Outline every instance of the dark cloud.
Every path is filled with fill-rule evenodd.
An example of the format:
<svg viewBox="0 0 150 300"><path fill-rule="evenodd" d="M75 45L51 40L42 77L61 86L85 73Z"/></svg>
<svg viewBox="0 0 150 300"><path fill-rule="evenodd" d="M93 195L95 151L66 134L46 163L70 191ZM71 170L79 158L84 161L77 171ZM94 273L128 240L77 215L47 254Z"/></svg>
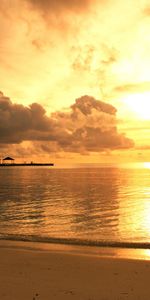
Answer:
<svg viewBox="0 0 150 300"><path fill-rule="evenodd" d="M47 14L56 13L58 13L65 10L78 12L80 10L85 10L89 5L91 1L92 0L56 0L58 1L50 0L25 0L29 3L35 8L40 10Z"/></svg>
<svg viewBox="0 0 150 300"><path fill-rule="evenodd" d="M37 103L33 103L28 107L18 104L13 104L10 99L6 97L1 93L0 96L0 144L19 144L25 141L43 142L40 147L46 152L59 151L75 152L79 153L90 152L97 152L109 149L121 149L133 147L133 141L129 139L123 134L118 133L116 125L116 110L113 106L102 101L95 100L93 97L85 96L78 98L68 111L62 112L59 111L52 114L48 117L43 107Z"/></svg>
<svg viewBox="0 0 150 300"><path fill-rule="evenodd" d="M50 130L50 129L53 125L51 124L51 120L46 116L44 108L40 105L36 103L31 104L28 108L22 105L18 104L13 104L10 100L10 99L6 97L1 93L0 94L0 139L1 143L19 143L23 141L24 140L29 140L33 138L34 137L34 133L35 131L38 138L43 131L43 136L45 131Z"/></svg>
<svg viewBox="0 0 150 300"><path fill-rule="evenodd" d="M63 41L69 37L76 36L78 30L78 35L81 30L82 24L84 20L83 16L88 12L95 2L95 0L93 4L92 0L23 0L28 10L34 14L39 17L39 22L44 21L39 24L44 24L48 28L49 32L45 38L46 39L41 39L40 33L33 37L32 41L32 45L38 50L42 50L46 48L46 44L50 43L51 44L55 44L54 39L56 42L56 36L62 37ZM30 32L32 32L32 28L36 26L31 21ZM54 28L55 32L52 32ZM101 0L102 2L105 0ZM55 35L55 40L54 38Z"/></svg>
<svg viewBox="0 0 150 300"><path fill-rule="evenodd" d="M76 110L76 109L80 110L84 115L88 115L91 114L93 109L95 109L97 111L109 114L113 114L114 115L117 111L115 107L111 105L101 101L97 100L92 97L88 96L84 96L82 97L77 99L75 105L74 103L71 107L74 113Z"/></svg>

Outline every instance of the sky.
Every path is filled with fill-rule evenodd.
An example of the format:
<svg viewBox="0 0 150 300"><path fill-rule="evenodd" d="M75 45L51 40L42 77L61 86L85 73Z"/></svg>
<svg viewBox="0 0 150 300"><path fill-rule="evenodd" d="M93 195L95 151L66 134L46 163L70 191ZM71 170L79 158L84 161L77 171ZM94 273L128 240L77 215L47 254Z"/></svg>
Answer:
<svg viewBox="0 0 150 300"><path fill-rule="evenodd" d="M68 162L108 162L149 161L150 157L150 37L150 5L148 0L40 0L0 0L0 7L0 134L0 156L3 157L8 155L20 160L28 161L33 160L39 161Z"/></svg>

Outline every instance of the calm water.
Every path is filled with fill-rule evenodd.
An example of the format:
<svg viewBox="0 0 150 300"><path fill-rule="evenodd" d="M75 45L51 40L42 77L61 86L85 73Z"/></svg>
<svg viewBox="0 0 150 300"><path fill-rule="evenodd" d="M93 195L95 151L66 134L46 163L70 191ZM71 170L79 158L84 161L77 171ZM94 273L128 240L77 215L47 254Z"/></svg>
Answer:
<svg viewBox="0 0 150 300"><path fill-rule="evenodd" d="M0 168L0 238L53 241L76 243L100 244L115 243L130 243L131 247L135 243L139 243L148 247L150 242L150 169L143 166L143 168L100 167L96 168L65 168L61 169L53 168L22 167L4 168Z"/></svg>

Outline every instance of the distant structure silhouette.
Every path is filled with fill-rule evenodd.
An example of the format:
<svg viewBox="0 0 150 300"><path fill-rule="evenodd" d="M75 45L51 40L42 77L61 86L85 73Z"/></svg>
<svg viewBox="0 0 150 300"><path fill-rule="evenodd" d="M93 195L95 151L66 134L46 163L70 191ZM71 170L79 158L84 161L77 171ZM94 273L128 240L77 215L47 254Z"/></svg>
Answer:
<svg viewBox="0 0 150 300"><path fill-rule="evenodd" d="M40 163L32 162L32 161L29 163L26 162L22 163L16 163L14 158L10 157L6 157L1 160L0 161L0 167L8 167L6 166L12 167L21 166L19 167L26 166L24 167L31 166L54 166L54 163Z"/></svg>
<svg viewBox="0 0 150 300"><path fill-rule="evenodd" d="M5 157L2 161L3 164L14 164L14 160L15 161L13 158L9 157Z"/></svg>

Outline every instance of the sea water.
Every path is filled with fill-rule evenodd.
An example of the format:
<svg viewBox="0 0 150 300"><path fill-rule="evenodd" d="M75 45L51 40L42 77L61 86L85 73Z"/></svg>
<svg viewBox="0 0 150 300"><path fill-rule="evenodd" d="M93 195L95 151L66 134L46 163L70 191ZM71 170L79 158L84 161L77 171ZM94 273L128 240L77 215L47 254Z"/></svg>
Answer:
<svg viewBox="0 0 150 300"><path fill-rule="evenodd" d="M75 244L98 245L108 245L150 248L150 169L148 164L140 164L142 165L123 166L115 165L103 166L105 165L64 167L8 167L0 168L0 238L5 239L54 242Z"/></svg>

